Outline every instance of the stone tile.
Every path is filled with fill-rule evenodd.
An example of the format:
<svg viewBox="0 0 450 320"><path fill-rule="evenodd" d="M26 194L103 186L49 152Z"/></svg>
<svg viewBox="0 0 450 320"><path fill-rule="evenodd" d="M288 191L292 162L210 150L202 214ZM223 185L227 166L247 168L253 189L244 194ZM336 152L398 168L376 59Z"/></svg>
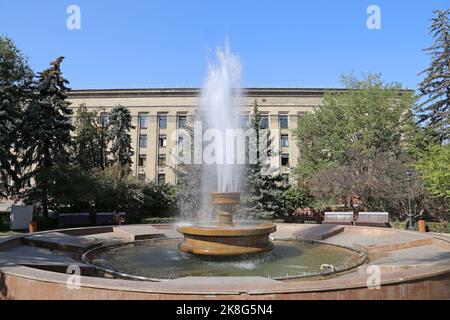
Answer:
<svg viewBox="0 0 450 320"><path fill-rule="evenodd" d="M345 228L342 226L328 224L324 225L319 225L312 228L304 229L298 231L293 233L293 235L296 239L304 241L313 240L323 240L343 232Z"/></svg>
<svg viewBox="0 0 450 320"><path fill-rule="evenodd" d="M157 238L161 238L165 237L164 231L155 228L149 225L127 225L123 226L116 226L113 228L115 233L119 234L124 235L133 241L151 239Z"/></svg>
<svg viewBox="0 0 450 320"><path fill-rule="evenodd" d="M73 236L65 234L58 232L50 232L46 233L38 234L27 236L22 239L23 243L28 245L51 249L67 251L83 252L94 248L102 245L102 243L80 237Z"/></svg>

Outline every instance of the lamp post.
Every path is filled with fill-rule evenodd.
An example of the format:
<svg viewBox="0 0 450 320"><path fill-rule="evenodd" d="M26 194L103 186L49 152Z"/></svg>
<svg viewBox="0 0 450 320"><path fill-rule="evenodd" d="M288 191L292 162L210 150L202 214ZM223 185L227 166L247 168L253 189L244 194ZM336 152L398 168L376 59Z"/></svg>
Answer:
<svg viewBox="0 0 450 320"><path fill-rule="evenodd" d="M412 174L410 170L409 169L406 173L407 178L408 190L408 230L414 230L413 221L413 217L411 207L411 190L410 186L411 180L411 176Z"/></svg>

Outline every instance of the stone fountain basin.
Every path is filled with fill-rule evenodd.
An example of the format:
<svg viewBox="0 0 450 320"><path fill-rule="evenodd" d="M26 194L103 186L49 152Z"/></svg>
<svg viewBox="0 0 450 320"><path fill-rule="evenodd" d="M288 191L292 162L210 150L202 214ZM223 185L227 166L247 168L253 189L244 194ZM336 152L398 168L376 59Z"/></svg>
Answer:
<svg viewBox="0 0 450 320"><path fill-rule="evenodd" d="M270 242L269 235L276 231L276 224L248 224L250 225L218 226L206 226L198 225L182 226L178 227L178 231L184 235L184 240L180 244L179 249L184 252L193 254L215 256L229 256L250 254L271 251L274 245Z"/></svg>

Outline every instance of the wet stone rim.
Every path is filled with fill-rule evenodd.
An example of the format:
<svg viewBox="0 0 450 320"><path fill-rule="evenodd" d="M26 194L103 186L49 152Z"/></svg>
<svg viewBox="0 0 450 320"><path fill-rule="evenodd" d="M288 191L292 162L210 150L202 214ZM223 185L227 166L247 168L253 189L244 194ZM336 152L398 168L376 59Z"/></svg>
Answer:
<svg viewBox="0 0 450 320"><path fill-rule="evenodd" d="M92 262L92 259L99 253L116 248L134 245L143 245L147 243L151 243L162 244L166 242L173 242L175 241L180 242L180 238L168 238L164 239L150 239L107 245L105 245L88 250L82 256L83 263L105 273L124 279L155 282L164 282L180 278L167 279L161 278L153 278L125 273L117 270L98 265ZM345 249L354 252L357 256L357 262L350 266L335 267L333 271L319 272L310 272L305 274L277 277L271 277L270 279L281 281L309 278L334 275L352 270L368 262L368 254L346 246L328 243L323 241L313 240L303 241L290 239L288 240L278 239L277 242L290 241L301 243L319 244L334 247Z"/></svg>

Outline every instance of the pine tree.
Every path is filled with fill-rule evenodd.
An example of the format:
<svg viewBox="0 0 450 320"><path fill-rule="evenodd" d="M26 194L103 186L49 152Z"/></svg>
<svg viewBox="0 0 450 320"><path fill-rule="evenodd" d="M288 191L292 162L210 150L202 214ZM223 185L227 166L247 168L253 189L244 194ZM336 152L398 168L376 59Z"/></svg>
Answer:
<svg viewBox="0 0 450 320"><path fill-rule="evenodd" d="M99 120L97 111L89 111L85 105L81 105L77 112L77 116L76 119L77 123L76 127L73 148L74 153L73 157L76 164L85 170L90 170L96 168L104 169L106 165L106 132L107 130Z"/></svg>
<svg viewBox="0 0 450 320"><path fill-rule="evenodd" d="M129 174L131 172L132 158L131 158L134 154L131 144L131 139L130 130L134 128L132 125L132 118L129 109L120 105L113 108L110 115L108 135L108 139L111 143L111 150L113 165L118 168L118 175L122 177Z"/></svg>
<svg viewBox="0 0 450 320"><path fill-rule="evenodd" d="M256 156L255 163L248 164L247 169L247 180L244 184L246 190L241 197L241 214L255 218L270 219L276 218L286 214L284 203L284 194L285 188L282 184L282 177L277 174L270 174L270 158L275 155L272 149L272 141L270 138L270 131L267 129L262 130L262 119L257 102L255 101L253 107L253 112L250 124L250 128L253 132L256 141L253 145ZM267 158L259 151L264 151L260 147L262 143L267 143ZM267 139L264 137L266 133Z"/></svg>
<svg viewBox="0 0 450 320"><path fill-rule="evenodd" d="M433 11L436 16L432 19L432 23L429 29L431 34L435 40L434 45L424 50L432 57L431 65L419 74L426 74L425 78L419 85L419 89L422 97L427 97L425 101L419 105L418 111L420 123L426 122L433 130L438 138L443 142L449 140L450 108L450 23L449 19L450 9Z"/></svg>
<svg viewBox="0 0 450 320"><path fill-rule="evenodd" d="M18 153L16 152L18 139L21 128L20 122L23 116L23 108L29 100L33 77L33 74L21 52L16 47L11 39L0 36L0 198L11 195L19 190L21 185L20 173L21 169L19 162ZM9 178L13 182L12 186L7 183Z"/></svg>
<svg viewBox="0 0 450 320"><path fill-rule="evenodd" d="M48 192L50 180L50 173L53 167L70 163L70 157L69 150L71 142L71 131L74 128L70 122L72 111L69 107L71 103L67 101L67 93L71 90L67 87L68 82L63 76L60 67L64 57L59 57L54 62L50 63L50 67L45 70L38 75L34 96L27 108L26 108L22 123L23 131L21 138L21 147L24 151L22 155L23 161L23 166L31 169L23 174L25 179L33 177L35 180L35 185L27 194L28 196L38 198L41 203L44 216L48 218L48 207L49 201Z"/></svg>

